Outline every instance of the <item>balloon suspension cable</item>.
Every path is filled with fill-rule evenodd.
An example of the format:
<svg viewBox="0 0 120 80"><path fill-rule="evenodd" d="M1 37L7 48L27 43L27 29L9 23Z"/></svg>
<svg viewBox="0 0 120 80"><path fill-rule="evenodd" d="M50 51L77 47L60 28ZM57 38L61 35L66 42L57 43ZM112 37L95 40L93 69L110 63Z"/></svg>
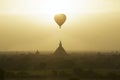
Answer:
<svg viewBox="0 0 120 80"><path fill-rule="evenodd" d="M61 29L61 26L59 26L59 29Z"/></svg>

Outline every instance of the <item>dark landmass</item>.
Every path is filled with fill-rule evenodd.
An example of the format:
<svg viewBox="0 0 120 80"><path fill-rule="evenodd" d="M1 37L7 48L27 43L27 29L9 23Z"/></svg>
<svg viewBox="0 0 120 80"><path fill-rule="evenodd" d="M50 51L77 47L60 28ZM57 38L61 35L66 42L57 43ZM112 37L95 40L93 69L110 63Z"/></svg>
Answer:
<svg viewBox="0 0 120 80"><path fill-rule="evenodd" d="M114 80L112 79L119 80L120 78L120 53L118 52L79 52L75 52L65 55L57 55L44 53L37 51L35 52L0 52L0 80L16 78L16 79L21 78L38 78L43 79L47 78L51 79L74 80L95 79Z"/></svg>

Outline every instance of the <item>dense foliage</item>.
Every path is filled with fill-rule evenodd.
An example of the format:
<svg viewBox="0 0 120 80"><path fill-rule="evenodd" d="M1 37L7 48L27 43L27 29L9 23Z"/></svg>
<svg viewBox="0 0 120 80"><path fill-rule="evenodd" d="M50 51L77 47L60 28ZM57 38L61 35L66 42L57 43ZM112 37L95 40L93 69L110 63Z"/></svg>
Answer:
<svg viewBox="0 0 120 80"><path fill-rule="evenodd" d="M33 54L32 53L30 54L0 54L0 76L4 76L7 78L14 78L25 77L23 78L30 77L47 78L47 77L56 78L60 77L61 78L66 78L70 80L77 80L81 78L95 78L95 79L99 78L104 79L102 78L109 79L120 79L120 55L117 53L113 55L114 54L104 54L100 53L92 54L93 53L87 54L72 54L60 56L50 55ZM5 75L2 74L4 73Z"/></svg>

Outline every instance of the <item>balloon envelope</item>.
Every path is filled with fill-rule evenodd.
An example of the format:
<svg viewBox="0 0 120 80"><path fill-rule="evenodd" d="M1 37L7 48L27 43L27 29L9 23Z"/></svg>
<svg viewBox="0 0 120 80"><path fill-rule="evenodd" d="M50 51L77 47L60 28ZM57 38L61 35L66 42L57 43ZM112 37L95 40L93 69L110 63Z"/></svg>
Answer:
<svg viewBox="0 0 120 80"><path fill-rule="evenodd" d="M58 14L54 16L55 23L56 22L59 26L60 29L61 27L64 23L66 20L66 15L64 14Z"/></svg>

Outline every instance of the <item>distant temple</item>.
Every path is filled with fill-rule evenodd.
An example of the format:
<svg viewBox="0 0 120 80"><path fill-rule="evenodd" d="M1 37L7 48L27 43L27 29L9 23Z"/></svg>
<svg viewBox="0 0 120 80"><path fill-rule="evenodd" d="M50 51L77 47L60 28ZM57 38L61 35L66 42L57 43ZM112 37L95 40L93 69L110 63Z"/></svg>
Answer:
<svg viewBox="0 0 120 80"><path fill-rule="evenodd" d="M62 42L60 40L59 47L55 50L54 55L66 55L67 54L65 50L62 46Z"/></svg>
<svg viewBox="0 0 120 80"><path fill-rule="evenodd" d="M37 56L39 53L38 49L35 53Z"/></svg>

